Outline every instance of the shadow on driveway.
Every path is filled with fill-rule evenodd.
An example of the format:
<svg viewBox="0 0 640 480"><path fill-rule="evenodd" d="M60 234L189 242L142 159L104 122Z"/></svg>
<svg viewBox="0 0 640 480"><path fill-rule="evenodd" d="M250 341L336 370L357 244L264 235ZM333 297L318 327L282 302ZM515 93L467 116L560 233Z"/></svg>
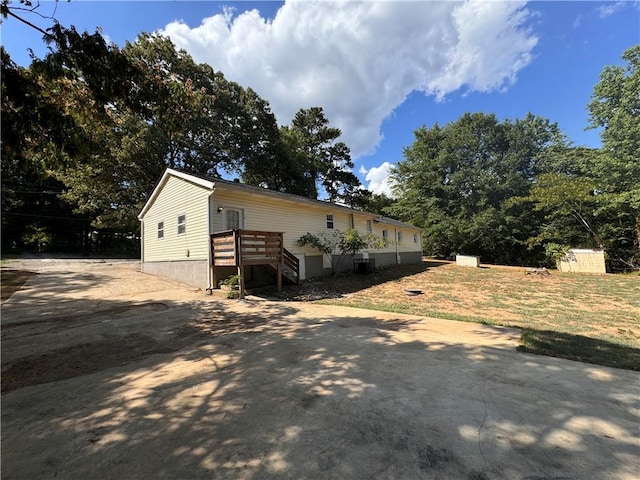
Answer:
<svg viewBox="0 0 640 480"><path fill-rule="evenodd" d="M89 276L83 291L72 272L31 283L52 305L40 300L28 308L29 295L13 297L3 310L3 383L7 372L41 380L17 382L2 397L3 478L171 478L210 479L307 478L564 479L638 478L638 376L631 372L518 353L514 350L516 333L509 329L336 307L264 301L230 301L198 294L177 295L182 287L167 281L164 290L141 290L134 298L122 295L96 301L89 293L97 287ZM120 292L120 279L103 271L100 287ZM132 281L149 283L149 276L135 273ZM69 279L72 293L56 290ZM84 321L73 311L84 302Z"/></svg>

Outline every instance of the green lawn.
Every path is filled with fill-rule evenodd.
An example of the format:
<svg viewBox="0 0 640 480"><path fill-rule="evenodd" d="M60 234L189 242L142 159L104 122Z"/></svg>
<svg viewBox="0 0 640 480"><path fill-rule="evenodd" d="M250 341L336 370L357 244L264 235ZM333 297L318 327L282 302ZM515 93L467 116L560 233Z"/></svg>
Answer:
<svg viewBox="0 0 640 480"><path fill-rule="evenodd" d="M392 267L369 275L350 275L308 283L301 291L321 290L330 292L330 297L319 301L333 304L513 327L523 329L520 350L604 365L640 371L640 278L639 274L614 275L562 274L553 270L549 276L525 275L525 268L491 266L480 268L459 267L451 263L431 261L420 265ZM419 289L424 293L417 296L407 296L403 291L408 288Z"/></svg>

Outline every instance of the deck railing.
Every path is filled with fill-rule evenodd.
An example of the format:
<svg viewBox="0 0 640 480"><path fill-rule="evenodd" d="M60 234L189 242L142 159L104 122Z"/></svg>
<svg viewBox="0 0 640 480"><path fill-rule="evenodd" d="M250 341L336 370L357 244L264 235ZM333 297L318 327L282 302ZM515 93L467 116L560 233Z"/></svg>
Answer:
<svg viewBox="0 0 640 480"><path fill-rule="evenodd" d="M214 286L217 279L216 271L217 267L233 266L237 267L240 278L240 298L244 297L244 266L259 265L270 265L276 270L278 291L281 292L282 274L282 266L284 265L294 274L296 283L299 277L299 261L293 254L284 248L283 241L283 233L277 232L254 231L237 229L212 233L210 239Z"/></svg>

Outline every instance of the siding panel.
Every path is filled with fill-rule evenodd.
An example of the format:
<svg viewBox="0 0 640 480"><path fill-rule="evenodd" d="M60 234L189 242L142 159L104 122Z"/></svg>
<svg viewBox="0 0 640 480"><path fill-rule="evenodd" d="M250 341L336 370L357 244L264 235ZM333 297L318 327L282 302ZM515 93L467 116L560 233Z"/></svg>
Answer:
<svg viewBox="0 0 640 480"><path fill-rule="evenodd" d="M326 228L326 214L333 214L334 230L346 231L350 226L350 211L334 208L329 203L326 207L306 204L307 203L270 198L265 196L248 194L243 191L241 195L224 185L218 185L212 198L213 231L223 230L223 213L217 213L218 207L243 209L244 215L244 229L253 230L284 232L284 247L294 253L303 253L317 255L318 251L309 247L299 247L294 244L299 238L308 232L314 234L331 231ZM383 228L389 231L389 240L394 240L396 230L403 230L403 241L400 245L392 242L384 249L370 251L383 253L408 252L421 251L420 238L416 244L413 239L414 230L373 222L373 232L382 237ZM375 219L375 216L354 212L354 227L364 235L366 232L366 219Z"/></svg>
<svg viewBox="0 0 640 480"><path fill-rule="evenodd" d="M188 182L182 179L170 176L154 203L147 211L144 218L144 262L208 259L208 197L211 193L206 189ZM186 233L178 234L178 215L186 215ZM157 239L157 225L160 221L164 223L164 238Z"/></svg>

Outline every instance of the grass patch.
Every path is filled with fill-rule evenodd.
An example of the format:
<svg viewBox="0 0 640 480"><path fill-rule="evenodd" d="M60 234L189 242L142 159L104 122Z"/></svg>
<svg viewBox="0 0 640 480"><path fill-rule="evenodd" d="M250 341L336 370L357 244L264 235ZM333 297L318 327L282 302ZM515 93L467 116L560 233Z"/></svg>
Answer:
<svg viewBox="0 0 640 480"><path fill-rule="evenodd" d="M299 299L311 299L330 304L519 328L523 331L521 350L536 353L620 368L640 370L640 278L636 275L607 275L563 274L555 271L549 276L524 275L524 268L492 266L479 269L459 267L449 262L430 262L422 264L392 267L367 275L349 275L308 282L298 291L303 292ZM304 298L305 291L329 292L324 296ZM406 296L404 289L420 289L424 294L416 296Z"/></svg>
<svg viewBox="0 0 640 480"><path fill-rule="evenodd" d="M543 331L524 329L521 338L521 344L516 348L520 351L556 357L612 367L640 371L640 349L625 346L614 341L608 341L554 331Z"/></svg>

